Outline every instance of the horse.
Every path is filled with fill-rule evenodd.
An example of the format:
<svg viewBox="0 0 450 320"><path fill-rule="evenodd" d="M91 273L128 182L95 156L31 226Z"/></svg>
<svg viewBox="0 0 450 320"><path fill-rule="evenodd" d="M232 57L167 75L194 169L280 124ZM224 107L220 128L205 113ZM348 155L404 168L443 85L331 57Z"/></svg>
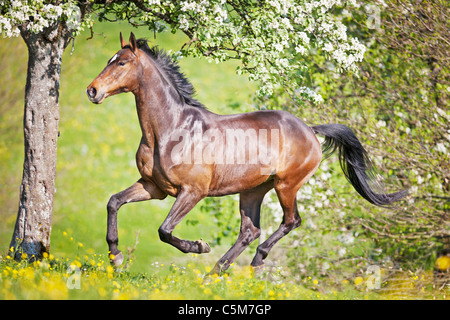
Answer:
<svg viewBox="0 0 450 320"><path fill-rule="evenodd" d="M140 177L138 181L125 190L111 196L107 206L107 231L106 240L109 247L110 261L113 266L120 266L125 258L118 248L117 214L120 207L126 203L165 198L169 195L176 198L166 218L158 230L160 239L185 253L208 253L212 248L202 240L193 241L180 239L172 234L174 229L199 201L205 198L239 194L240 229L237 241L217 262L211 272L218 273L225 271L242 252L261 235L260 220L261 203L268 191L274 189L282 207L283 217L278 229L263 242L258 245L251 266L258 268L264 266L264 260L274 245L291 231L301 225L296 198L297 191L314 174L322 160L322 151L329 153L338 151L340 163L346 178L360 195L370 203L379 206L388 206L406 196L406 191L386 193L382 184L377 182L373 167L367 153L351 129L341 124L330 124L309 126L289 112L277 110L263 110L231 115L221 115L211 112L193 97L194 89L175 61L163 50L156 46L150 47L145 39L136 39L132 32L127 44L120 33L121 49L108 61L107 65L85 90L89 100L96 104L102 103L107 97L126 92L134 93L142 136L136 155L136 162ZM325 137L323 145L317 140L317 134Z"/></svg>

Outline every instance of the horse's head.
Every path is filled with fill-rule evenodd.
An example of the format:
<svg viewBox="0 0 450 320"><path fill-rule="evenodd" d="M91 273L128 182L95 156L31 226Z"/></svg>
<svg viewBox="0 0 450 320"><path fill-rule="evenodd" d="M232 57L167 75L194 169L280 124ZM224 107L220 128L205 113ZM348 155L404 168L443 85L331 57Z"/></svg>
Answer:
<svg viewBox="0 0 450 320"><path fill-rule="evenodd" d="M110 96L124 92L134 91L138 86L138 78L140 65L139 60L139 56L140 56L135 36L131 33L128 45L120 33L121 50L116 53L108 62L107 66L103 70L87 88L86 92L91 102L98 104L103 102L104 99Z"/></svg>

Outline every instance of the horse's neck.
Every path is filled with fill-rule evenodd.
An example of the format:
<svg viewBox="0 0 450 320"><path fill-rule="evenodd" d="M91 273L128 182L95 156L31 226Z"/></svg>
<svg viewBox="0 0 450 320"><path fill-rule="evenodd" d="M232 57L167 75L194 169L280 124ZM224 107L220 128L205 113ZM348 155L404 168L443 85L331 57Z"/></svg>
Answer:
<svg viewBox="0 0 450 320"><path fill-rule="evenodd" d="M209 112L204 109L184 105L177 91L167 79L147 60L143 65L144 75L140 82L139 89L135 92L136 104L139 120L144 140L150 145L155 141L161 141L175 131L186 116L186 113L191 115L195 114L195 119L202 118ZM193 108L195 112L188 111Z"/></svg>
<svg viewBox="0 0 450 320"><path fill-rule="evenodd" d="M158 75L153 75L153 77L142 80L139 90L135 94L136 106L143 137L146 140L150 141L158 140L167 134L167 132L173 132L178 122L180 114L179 110L182 106L179 105L180 102L175 100L172 93L169 91L174 89L167 86L167 82L158 79Z"/></svg>

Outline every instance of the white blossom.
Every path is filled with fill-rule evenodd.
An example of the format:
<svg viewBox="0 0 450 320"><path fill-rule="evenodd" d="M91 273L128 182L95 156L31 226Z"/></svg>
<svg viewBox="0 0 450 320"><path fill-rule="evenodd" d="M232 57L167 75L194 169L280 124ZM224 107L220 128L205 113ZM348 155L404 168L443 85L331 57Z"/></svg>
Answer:
<svg viewBox="0 0 450 320"><path fill-rule="evenodd" d="M238 52L243 63L237 73L246 72L250 79L260 82L259 95L271 95L275 88L282 86L292 91L297 90L301 97L320 104L323 100L317 89L301 87L304 82L297 70L306 71L308 55L323 52L337 64L338 70L352 70L358 72L357 63L363 60L366 47L355 38L348 36L346 26L335 17L333 8L343 4L343 0L308 0L304 1L282 0L270 0L258 4L249 2L246 20L237 14L229 15L225 0L184 0L172 5L160 0L146 0L145 4L154 8L155 12L170 15L176 18L176 27L184 31L189 31L202 45L190 45L183 54L197 56L209 52L208 61L223 62L236 56L229 51ZM0 31L5 38L20 35L18 26L24 26L34 32L39 32L61 19L77 33L84 26L92 26L93 20L87 16L81 18L73 8L78 8L78 1L72 0L57 2L46 0L0 1L2 12L0 16ZM159 17L149 12L140 12L136 8L138 17L161 33L165 28Z"/></svg>
<svg viewBox="0 0 450 320"><path fill-rule="evenodd" d="M437 151L445 154L447 153L447 149L444 143L439 143L441 142L437 143L435 148L436 150Z"/></svg>
<svg viewBox="0 0 450 320"><path fill-rule="evenodd" d="M189 22L185 15L180 15L179 18L179 26L181 30L187 30L189 27Z"/></svg>
<svg viewBox="0 0 450 320"><path fill-rule="evenodd" d="M185 1L181 3L181 11L185 12L190 11L196 10L195 9L197 5L194 1L192 2Z"/></svg>
<svg viewBox="0 0 450 320"><path fill-rule="evenodd" d="M295 47L296 54L297 53L298 53L302 55L305 55L307 53L307 49L303 46L301 45L299 45Z"/></svg>
<svg viewBox="0 0 450 320"><path fill-rule="evenodd" d="M378 128L386 127L386 122L384 120L380 120L374 125Z"/></svg>

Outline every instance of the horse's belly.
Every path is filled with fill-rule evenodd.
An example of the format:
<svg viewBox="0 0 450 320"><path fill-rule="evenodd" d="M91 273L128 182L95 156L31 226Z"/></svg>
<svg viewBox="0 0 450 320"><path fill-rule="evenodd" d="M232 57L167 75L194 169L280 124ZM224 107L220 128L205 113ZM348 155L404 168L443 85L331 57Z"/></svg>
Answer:
<svg viewBox="0 0 450 320"><path fill-rule="evenodd" d="M252 189L270 179L272 175L271 169L268 166L254 165L236 166L216 165L216 171L210 185L208 196L222 196L232 194L240 193L244 191Z"/></svg>

